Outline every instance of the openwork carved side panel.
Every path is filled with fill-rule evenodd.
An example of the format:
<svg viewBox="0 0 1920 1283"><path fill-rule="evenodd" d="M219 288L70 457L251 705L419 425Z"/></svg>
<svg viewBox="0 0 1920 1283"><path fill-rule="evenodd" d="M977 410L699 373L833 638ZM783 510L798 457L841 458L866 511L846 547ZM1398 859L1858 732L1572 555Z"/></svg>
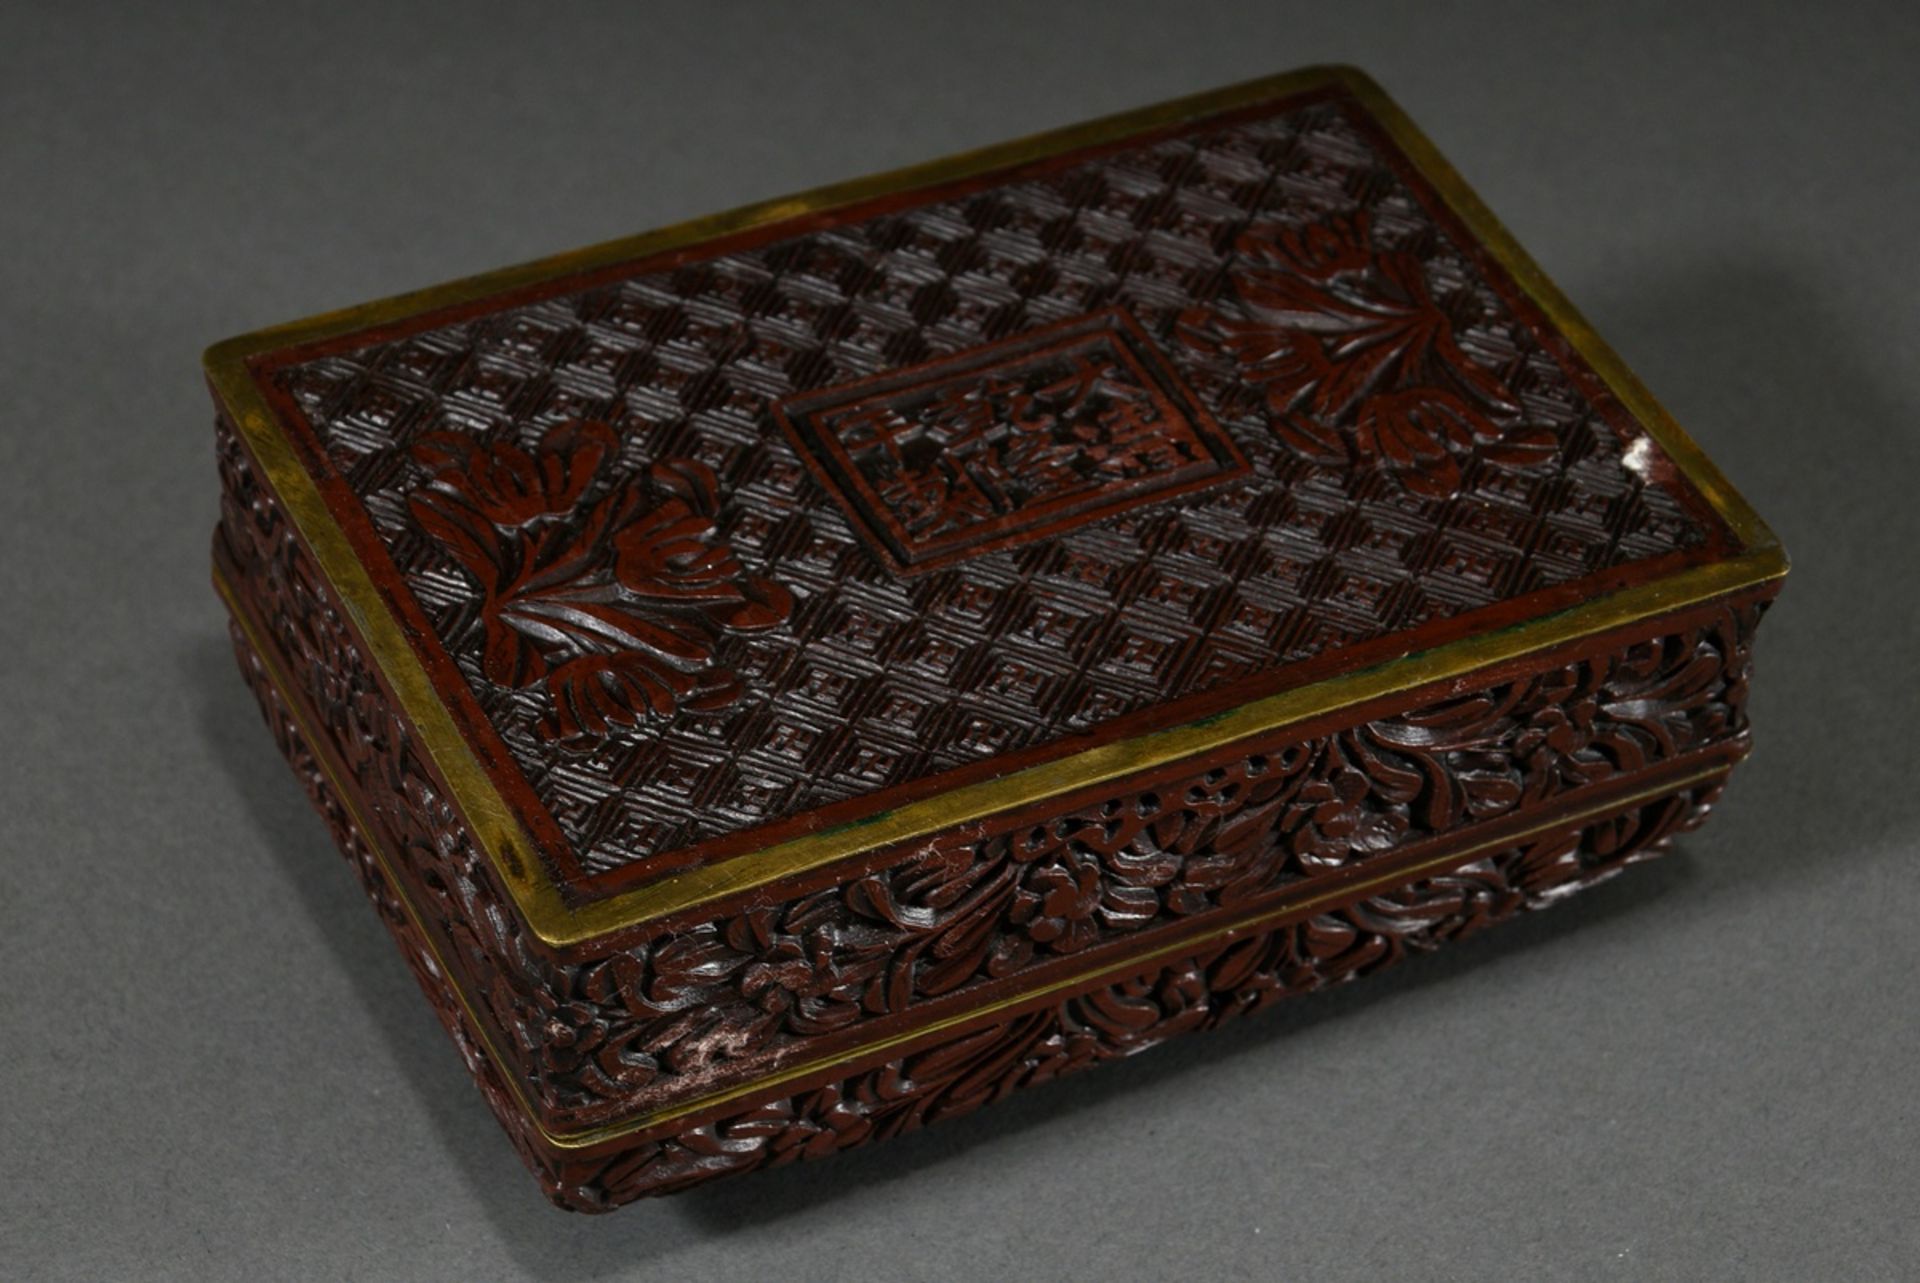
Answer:
<svg viewBox="0 0 1920 1283"><path fill-rule="evenodd" d="M272 375L381 545L462 679L451 691L489 725L590 882L718 838L860 798L883 810L888 790L1010 754L1042 751L1135 714L1517 599L1676 552L1704 556L1718 529L1624 452L1648 445L1586 386L1511 283L1477 257L1385 139L1348 104L1323 100L1265 118L1204 127L945 200L906 199L831 225L301 360Z"/></svg>
<svg viewBox="0 0 1920 1283"><path fill-rule="evenodd" d="M882 1066L607 1154L584 1159L544 1149L445 977L321 770L242 634L234 635L243 670L280 745L352 864L492 1109L551 1199L571 1210L603 1211L640 1197L670 1194L721 1176L813 1158L966 1114L1015 1090L1138 1052L1177 1034L1206 1030L1290 996L1346 982L1482 929L1524 909L1543 907L1660 851L1671 836L1703 819L1717 786L1709 786L1625 812L1575 833L1539 839L1485 856L1457 869L1201 951L1142 976L1093 988L1050 1007L985 1023Z"/></svg>
<svg viewBox="0 0 1920 1283"><path fill-rule="evenodd" d="M831 1084L650 1143L610 1160L562 1165L557 1174L559 1197L581 1210L602 1210L642 1197L674 1193L723 1175L813 1158L966 1114L1024 1088L1132 1055L1178 1035L1206 1031L1287 997L1351 981L1482 930L1524 910L1545 907L1618 871L1627 863L1659 854L1673 835L1702 821L1717 789L1709 788L1651 804L1574 834L1528 843L1337 909L1202 951L1140 977L1096 988L1051 1007L968 1031L950 1041Z"/></svg>
<svg viewBox="0 0 1920 1283"><path fill-rule="evenodd" d="M1704 625L1567 661L1522 678L1308 740L1279 735L1119 792L1017 814L931 842L897 864L791 900L724 911L608 953L563 966L531 946L486 875L483 861L378 689L274 500L259 488L245 454L227 432L221 438L227 496L222 539L252 604L403 868L448 962L498 1029L514 1072L554 1126L591 1126L692 1090L748 1077L797 1053L856 1042L862 1029L1106 944L1259 906L1323 875L1392 857L1412 844L1547 807L1581 790L1711 751L1742 750L1751 640L1762 606L1725 608Z"/></svg>

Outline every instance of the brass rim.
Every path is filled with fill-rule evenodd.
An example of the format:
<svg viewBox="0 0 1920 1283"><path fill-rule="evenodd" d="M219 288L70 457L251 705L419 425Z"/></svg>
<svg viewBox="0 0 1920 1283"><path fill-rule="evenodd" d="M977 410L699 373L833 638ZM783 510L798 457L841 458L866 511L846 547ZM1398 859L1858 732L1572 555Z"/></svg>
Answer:
<svg viewBox="0 0 1920 1283"><path fill-rule="evenodd" d="M1653 618L1779 578L1789 569L1785 551L1761 519L1540 270L1398 107L1369 78L1349 68L1314 68L1186 98L917 166L745 207L630 238L253 333L218 344L204 358L210 382L304 543L311 550L429 760L531 932L551 947L568 947L842 860L1151 769L1393 693L1465 676L1478 669ZM1321 88L1342 87L1366 108L1426 180L1689 480L1743 547L1739 555L1586 601L1570 609L1255 700L1225 714L1108 744L896 808L866 819L715 861L604 898L573 905L538 856L533 839L453 721L402 624L391 612L280 425L248 363L260 354L371 328L531 284L550 282L892 193L951 182Z"/></svg>

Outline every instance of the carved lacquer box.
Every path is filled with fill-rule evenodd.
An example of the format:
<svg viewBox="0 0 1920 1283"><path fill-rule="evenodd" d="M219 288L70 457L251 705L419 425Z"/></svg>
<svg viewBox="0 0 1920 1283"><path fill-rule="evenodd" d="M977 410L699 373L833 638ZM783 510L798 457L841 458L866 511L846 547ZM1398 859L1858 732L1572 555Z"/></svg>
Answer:
<svg viewBox="0 0 1920 1283"><path fill-rule="evenodd" d="M214 560L242 668L274 731L501 1122L556 1203L587 1210L889 1136L1306 991L1361 975L1606 878L1700 820L1749 742L1744 708L1755 627L1787 566L1778 542L1393 105L1352 71L1294 74L797 197L237 339L209 353L225 500Z"/></svg>

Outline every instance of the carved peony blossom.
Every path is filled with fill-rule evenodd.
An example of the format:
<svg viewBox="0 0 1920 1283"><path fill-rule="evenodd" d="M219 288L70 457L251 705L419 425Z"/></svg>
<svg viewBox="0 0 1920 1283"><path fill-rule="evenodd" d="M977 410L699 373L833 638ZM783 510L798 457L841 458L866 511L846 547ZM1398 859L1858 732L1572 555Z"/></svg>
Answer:
<svg viewBox="0 0 1920 1283"><path fill-rule="evenodd" d="M1095 917L1102 895L1102 878L1098 859L1083 853L1069 852L1063 860L1035 867L1028 876L1025 887L1015 895L1010 915L1012 922L1024 926L1031 939L1060 953L1073 952L1091 943L1101 932Z"/></svg>
<svg viewBox="0 0 1920 1283"><path fill-rule="evenodd" d="M618 450L612 427L595 421L555 426L531 452L510 441L483 442L451 433L432 433L413 446L412 457L430 471L430 480L408 499L412 518L483 588L481 670L487 681L520 690L544 682L550 707L539 728L552 739L582 747L682 709L708 710L729 706L743 693L736 675L717 662L716 649L724 635L778 628L792 609L789 591L746 570L716 530L717 480L708 466L688 459L656 462L641 482L594 496L601 464Z"/></svg>
<svg viewBox="0 0 1920 1283"><path fill-rule="evenodd" d="M1376 787L1365 771L1344 765L1324 777L1308 780L1297 794L1282 827L1300 865L1309 870L1340 868L1367 854L1390 849L1404 837L1408 827L1405 816L1394 810L1378 809L1369 805Z"/></svg>
<svg viewBox="0 0 1920 1283"><path fill-rule="evenodd" d="M1088 829L1063 842L1049 858L1031 863L1009 904L1009 918L1036 944L1057 953L1071 953L1085 947L1107 931L1136 929L1154 919L1161 907L1158 891L1143 881L1166 882L1179 865L1144 841L1137 852L1128 844L1119 844L1109 857L1116 867L1107 869L1102 857L1082 842L1094 832Z"/></svg>

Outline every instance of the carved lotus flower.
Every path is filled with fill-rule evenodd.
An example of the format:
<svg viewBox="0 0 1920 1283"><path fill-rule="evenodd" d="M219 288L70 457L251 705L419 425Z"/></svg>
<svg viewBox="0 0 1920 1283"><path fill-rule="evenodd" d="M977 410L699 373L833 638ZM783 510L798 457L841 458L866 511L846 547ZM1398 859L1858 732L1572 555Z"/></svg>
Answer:
<svg viewBox="0 0 1920 1283"><path fill-rule="evenodd" d="M739 631L759 631L783 623L793 605L790 591L772 581L746 573L730 547L714 538L714 476L703 464L683 460L656 464L651 474L656 485L671 498L633 520L614 537L614 576L625 590L647 601L695 605L719 627Z"/></svg>
<svg viewBox="0 0 1920 1283"><path fill-rule="evenodd" d="M1368 245L1367 220L1364 213L1346 216L1334 216L1298 229L1283 229L1274 239L1280 255L1303 275L1319 281L1329 281L1345 272L1366 272L1372 260ZM1266 246L1258 237L1242 236L1239 245L1243 252L1251 251L1257 257L1266 257Z"/></svg>

